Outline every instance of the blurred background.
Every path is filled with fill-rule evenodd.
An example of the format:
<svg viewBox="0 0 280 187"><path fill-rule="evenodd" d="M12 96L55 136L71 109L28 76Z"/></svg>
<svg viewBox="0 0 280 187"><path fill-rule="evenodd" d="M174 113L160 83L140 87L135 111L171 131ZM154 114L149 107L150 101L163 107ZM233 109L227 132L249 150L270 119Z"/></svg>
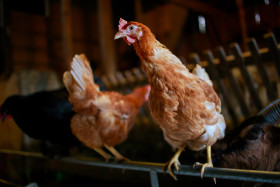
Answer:
<svg viewBox="0 0 280 187"><path fill-rule="evenodd" d="M123 76L129 79L129 71L133 69L141 72L139 60L132 47L121 40L114 41L114 35L118 29L118 22L120 18L141 22L148 26L160 42L164 44L187 65L191 67L194 62L190 60L190 55L196 53L201 56L201 62L205 60L201 54L207 49L213 49L218 46L224 47L226 53L231 54L227 46L233 42L238 43L243 53L248 52L247 39L251 37L255 38L260 48L265 47L263 35L267 33L273 33L278 41L280 36L280 0L157 0L153 1L145 0L32 0L25 1L16 0L0 0L0 102L1 104L9 96L13 94L21 94L25 95L43 90L52 90L62 87L62 75L64 71L68 70L72 57L76 54L84 53L90 61L95 75L101 78L108 89L127 92L126 88L130 89L138 84L131 83L124 86L113 86L114 76L120 72L128 72ZM149 161L156 161L157 156L141 149L144 143L151 150L165 150L166 154L159 161L166 161L172 154L171 148L165 143L160 131L154 139L154 143L150 143L143 135L147 133L152 136L158 130L156 125L152 123L145 106L145 110L141 112L140 126L133 131L124 147L118 147L120 152L125 152L133 158ZM0 148L18 150L27 149L28 141L34 141L27 138L12 120L1 122L0 129ZM274 67L269 74L277 84L278 80L276 71ZM138 152L129 148L132 147L139 147ZM242 115L237 121L241 121L246 116ZM262 100L263 107L269 102ZM250 114L258 110L252 110ZM230 113L226 108L225 112Z"/></svg>

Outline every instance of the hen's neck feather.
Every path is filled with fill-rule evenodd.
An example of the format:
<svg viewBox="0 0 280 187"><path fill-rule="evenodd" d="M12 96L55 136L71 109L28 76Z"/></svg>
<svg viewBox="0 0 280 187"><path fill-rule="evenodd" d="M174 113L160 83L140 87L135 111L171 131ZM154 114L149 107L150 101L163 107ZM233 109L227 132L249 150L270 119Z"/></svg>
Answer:
<svg viewBox="0 0 280 187"><path fill-rule="evenodd" d="M136 22L132 22L132 24L136 25L142 28L142 33L143 33L142 37L133 44L133 46L137 55L138 55L143 62L143 60L147 60L146 58L154 55L154 48L156 48L157 42L155 37L148 27L140 23Z"/></svg>
<svg viewBox="0 0 280 187"><path fill-rule="evenodd" d="M183 80L187 76L192 76L188 69L181 62L178 58L167 49L164 45L157 41L155 37L151 32L149 28L141 24L138 26L142 26L143 35L140 39L133 44L134 49L141 60L141 64L146 73L148 78L151 85L159 82L151 79L165 80L165 84L171 83L176 85L175 79ZM176 77L176 79L173 78Z"/></svg>

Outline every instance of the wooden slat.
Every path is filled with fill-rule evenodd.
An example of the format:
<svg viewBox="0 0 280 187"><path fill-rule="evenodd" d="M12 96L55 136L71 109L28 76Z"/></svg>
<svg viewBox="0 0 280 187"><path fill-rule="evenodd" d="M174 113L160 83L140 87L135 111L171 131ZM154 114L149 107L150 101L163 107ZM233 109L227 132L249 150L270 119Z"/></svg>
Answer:
<svg viewBox="0 0 280 187"><path fill-rule="evenodd" d="M189 55L190 61L194 64L198 64L202 66L202 63L200 59L198 54L196 53L192 53Z"/></svg>
<svg viewBox="0 0 280 187"><path fill-rule="evenodd" d="M30 63L28 64L39 65L37 66L44 65L48 65L49 61L49 58L47 53L46 50L42 50L38 49L36 50L32 48L33 49L24 48L20 48L14 47L13 49L12 60L14 61L14 65L21 65L21 63L26 62ZM29 67L30 69L30 66Z"/></svg>
<svg viewBox="0 0 280 187"><path fill-rule="evenodd" d="M135 76L134 76L130 70L126 70L125 72L124 70L124 74L126 78L127 79L129 84L130 84L131 87L134 87L136 82L137 82L137 80Z"/></svg>
<svg viewBox="0 0 280 187"><path fill-rule="evenodd" d="M261 58L262 58L264 63L266 63L272 61L272 58L267 48L263 48L261 49L260 50ZM248 65L253 65L254 63L250 54L251 53L245 52L241 54L244 60L244 64L247 66ZM234 55L229 55L226 57L229 67L231 68L238 67L238 65L235 61L235 59ZM206 67L208 66L208 62L204 60L201 60L201 65L202 63L204 67ZM218 60L218 64L219 66L219 62Z"/></svg>
<svg viewBox="0 0 280 187"><path fill-rule="evenodd" d="M61 65L58 71L59 71L59 74L63 75L63 72L67 70L69 66L73 56L73 49L72 34L72 30L71 11L71 0L62 0L61 3L61 9L62 27L62 35L63 39L62 42L63 56L63 60Z"/></svg>
<svg viewBox="0 0 280 187"><path fill-rule="evenodd" d="M279 77L280 77L280 55L279 51L278 44L275 37L273 33L269 33L264 35L265 42L267 46L269 49L269 57L270 55L274 63Z"/></svg>
<svg viewBox="0 0 280 187"><path fill-rule="evenodd" d="M254 86L254 83L251 76L248 71L244 62L244 58L243 58L241 50L238 44L236 43L232 43L231 45L230 43L230 48L233 53L235 58L235 62L239 67L242 75L250 93L258 110L260 110L264 107L263 106L261 102L260 98L257 91Z"/></svg>
<svg viewBox="0 0 280 187"><path fill-rule="evenodd" d="M101 80L104 85L105 83L106 88L109 90L113 89L113 87L107 76L103 75L105 76L101 76Z"/></svg>
<svg viewBox="0 0 280 187"><path fill-rule="evenodd" d="M235 0L238 11L238 15L240 24L241 35L242 39L242 45L243 49L247 49L246 42L247 34L247 30L246 17L244 8L243 4L243 0Z"/></svg>
<svg viewBox="0 0 280 187"><path fill-rule="evenodd" d="M108 74L113 74L115 73L117 69L116 64L116 59L114 42L113 38L113 36L114 38L112 24L113 26L112 13L112 5L111 0L98 0L98 22L100 41L101 57L102 61L101 66L103 73Z"/></svg>
<svg viewBox="0 0 280 187"><path fill-rule="evenodd" d="M53 46L54 42L53 35L51 31L53 30L51 22L51 16L50 16L52 12L51 11L50 4L50 0L44 0L45 8L45 17L46 31L46 35L45 35L47 42L46 40L47 49L47 53L49 60L49 64L52 69L57 73L59 78L61 78L61 77L57 71L57 64L55 62L55 52Z"/></svg>
<svg viewBox="0 0 280 187"><path fill-rule="evenodd" d="M133 68L132 71L135 76L140 83L147 83L147 79L145 73L139 68Z"/></svg>
<svg viewBox="0 0 280 187"><path fill-rule="evenodd" d="M119 83L120 86L124 88L126 87L128 81L127 81L122 72L116 72L116 78Z"/></svg>
<svg viewBox="0 0 280 187"><path fill-rule="evenodd" d="M221 47L220 47L217 49L218 53L218 58L219 56L221 66L222 66L225 71L225 75L229 82L230 86L231 87L234 94L238 101L241 108L242 112L245 116L248 116L250 113L250 111L245 101L244 96L244 95L241 90L239 84L238 84L236 79L233 74L230 67L229 66L227 59L226 54L223 48Z"/></svg>
<svg viewBox="0 0 280 187"><path fill-rule="evenodd" d="M182 35L186 21L188 17L188 9L183 8L183 7L172 5L168 4L170 5L166 5L166 13L167 18L163 20L168 21L168 36L166 41L165 44L171 51L174 51L176 49L179 42L182 37ZM176 19L173 18L176 16Z"/></svg>
<svg viewBox="0 0 280 187"><path fill-rule="evenodd" d="M217 8L213 6L209 3L201 2L203 1L191 0L187 0L189 1L183 0L168 0L167 2L175 4L186 8L191 9L204 14L212 15L225 18L225 20L228 16L228 14L224 11L221 9Z"/></svg>
<svg viewBox="0 0 280 187"><path fill-rule="evenodd" d="M111 85L114 89L118 89L116 88L120 85L115 75L116 74L109 74L107 75L108 77L109 82L110 80Z"/></svg>
<svg viewBox="0 0 280 187"><path fill-rule="evenodd" d="M42 49L46 50L47 48L47 40L46 35L32 35L17 33L13 33L12 37L11 38L11 45L18 47L22 47L22 48L26 47L29 48Z"/></svg>
<svg viewBox="0 0 280 187"><path fill-rule="evenodd" d="M143 13L142 4L142 0L134 0L135 4L134 6L135 8L135 13L136 21L141 22L143 22Z"/></svg>
<svg viewBox="0 0 280 187"><path fill-rule="evenodd" d="M0 74L2 74L1 78L6 79L11 75L14 69L13 70L13 65L11 49L11 39L9 31L10 25L10 5L8 1L0 0L0 13L1 11L0 18L1 23L0 26L0 38L1 36L0 45L0 51L1 49L0 58L0 65L1 71L0 69Z"/></svg>
<svg viewBox="0 0 280 187"><path fill-rule="evenodd" d="M232 119L234 126L237 126L238 122L238 118L233 106L233 105L230 98L227 90L220 76L219 77L219 72L215 65L215 63L213 55L211 51L210 50L206 50L205 52L204 50L204 55L205 55L209 65L209 71L212 76L211 76L213 80L217 83L219 90L223 96L223 100L228 109L228 111Z"/></svg>
<svg viewBox="0 0 280 187"><path fill-rule="evenodd" d="M13 34L18 33L27 33L27 34L31 33L37 35L42 35L46 34L46 25L44 21L44 16L40 15L31 14L24 12L12 10L10 16L9 14L11 21L11 31Z"/></svg>
<svg viewBox="0 0 280 187"><path fill-rule="evenodd" d="M260 55L259 50L257 43L254 38L250 38L249 40L248 38L247 44L251 52L251 57L252 55L253 61L254 61L259 72L264 85L266 87L267 95L269 100L272 101L277 98L277 88L274 86L272 84L269 79L266 69Z"/></svg>

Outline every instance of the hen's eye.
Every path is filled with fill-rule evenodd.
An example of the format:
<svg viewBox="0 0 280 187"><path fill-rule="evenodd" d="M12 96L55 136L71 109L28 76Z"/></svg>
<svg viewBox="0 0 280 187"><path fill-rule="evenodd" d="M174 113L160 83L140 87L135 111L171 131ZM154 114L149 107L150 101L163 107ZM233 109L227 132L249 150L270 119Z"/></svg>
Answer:
<svg viewBox="0 0 280 187"><path fill-rule="evenodd" d="M132 30L135 28L132 26L130 26L129 29Z"/></svg>

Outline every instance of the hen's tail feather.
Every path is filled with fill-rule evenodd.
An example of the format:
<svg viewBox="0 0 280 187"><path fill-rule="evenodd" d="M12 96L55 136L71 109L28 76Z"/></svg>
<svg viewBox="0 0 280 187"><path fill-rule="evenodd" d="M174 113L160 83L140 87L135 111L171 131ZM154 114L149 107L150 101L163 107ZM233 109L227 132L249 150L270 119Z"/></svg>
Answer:
<svg viewBox="0 0 280 187"><path fill-rule="evenodd" d="M67 73L66 71L63 75L63 81L66 88L69 93L73 92L71 91L72 79L71 73L67 71Z"/></svg>
<svg viewBox="0 0 280 187"><path fill-rule="evenodd" d="M206 82L211 86L213 86L213 84L210 78L209 77L208 73L206 72L204 68L197 64L195 68L193 69L192 73L198 76L198 77Z"/></svg>
<svg viewBox="0 0 280 187"><path fill-rule="evenodd" d="M84 92L89 85L96 87L95 86L93 78L93 74L90 66L89 63L84 54L80 54L82 55L75 55L71 64L71 70L64 73L63 77L63 81L69 93L71 93L74 91L80 92Z"/></svg>

